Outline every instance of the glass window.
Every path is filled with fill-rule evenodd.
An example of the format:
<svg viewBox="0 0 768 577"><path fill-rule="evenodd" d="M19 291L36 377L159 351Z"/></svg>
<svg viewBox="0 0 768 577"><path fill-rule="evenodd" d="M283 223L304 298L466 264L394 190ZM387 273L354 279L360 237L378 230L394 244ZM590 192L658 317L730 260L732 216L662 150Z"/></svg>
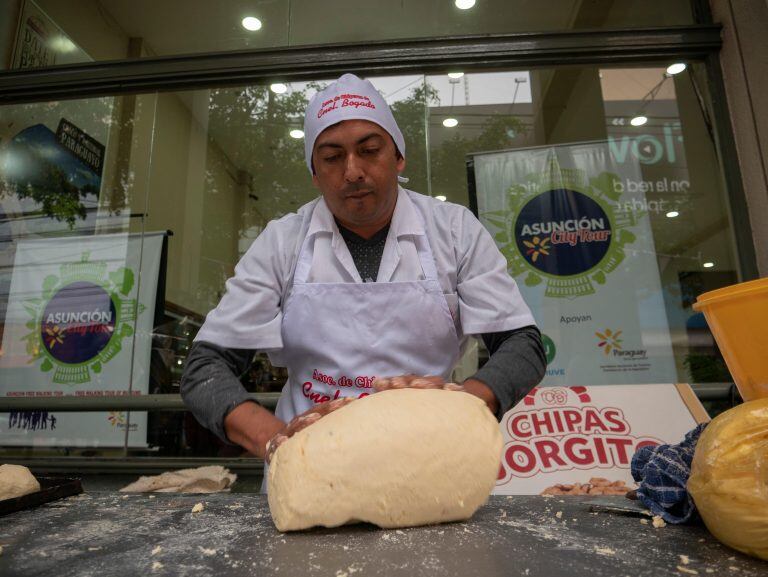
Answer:
<svg viewBox="0 0 768 577"><path fill-rule="evenodd" d="M430 137L434 193L472 204L498 242L545 335L550 361L546 384L569 384L728 381L728 373L701 315L691 310L696 294L739 281L739 274L732 232L716 154L710 116L702 105L701 69L697 65L673 74L664 67L618 69L594 68L540 70L516 77L492 74L492 81L476 82L473 73L458 79L464 90L452 91L450 104L441 99L441 107L430 110ZM474 105L474 85L484 88L505 81L510 98L492 105ZM471 186L459 178L461 156L470 160Z"/></svg>
<svg viewBox="0 0 768 577"><path fill-rule="evenodd" d="M407 188L473 208L496 240L546 336L549 365L547 382L574 384L725 381L728 375L704 320L690 308L697 294L739 280L733 236L706 100L703 66L696 63L673 75L659 62L631 68L568 67L522 71L456 71L450 75L405 75L371 78L390 104L407 141ZM2 364L0 394L34 396L176 393L186 353L206 314L218 303L239 259L270 220L292 212L317 196L304 160L301 129L307 100L328 80L272 86L261 85L0 107L0 149L2 153ZM11 431L27 445L111 448L111 438L131 428L128 444L134 453L235 456L241 451L221 442L184 412L89 414L105 431L95 436L91 426L65 433L65 413L49 409L45 416L48 431L40 432L42 413L0 415L4 445L17 445L4 432ZM258 354L240 380L251 393L277 393L287 373ZM89 338L97 357L61 359L62 330L78 339ZM476 346L457 368L457 376L470 376L485 356ZM108 346L98 349L106 334L128 358L120 368ZM51 442L51 416L58 428Z"/></svg>
<svg viewBox="0 0 768 577"><path fill-rule="evenodd" d="M690 2L655 0L616 0L609 2L584 2L577 0L552 0L545 5L531 0L479 0L469 9L461 10L450 0L409 0L371 3L361 10L360 3L352 0L285 0L253 3L245 0L211 2L204 0L67 0L16 0L2 4L4 26L0 27L0 68L24 68L83 62L305 45L483 34L669 26L694 23Z"/></svg>
<svg viewBox="0 0 768 577"><path fill-rule="evenodd" d="M0 307L2 347L0 351L0 395L7 398L49 403L0 414L2 445L73 449L147 447L147 414L57 412L55 403L63 397L103 397L148 394L153 327L162 316L161 265L167 242L164 231L149 231L142 225L147 191L146 181L155 97L133 96L1 107L0 114Z"/></svg>

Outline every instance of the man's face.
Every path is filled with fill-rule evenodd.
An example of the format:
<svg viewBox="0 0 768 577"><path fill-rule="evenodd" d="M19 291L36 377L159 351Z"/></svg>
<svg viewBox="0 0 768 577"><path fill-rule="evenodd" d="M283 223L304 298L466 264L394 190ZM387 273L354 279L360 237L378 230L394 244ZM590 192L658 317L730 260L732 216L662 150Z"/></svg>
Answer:
<svg viewBox="0 0 768 577"><path fill-rule="evenodd" d="M391 136L377 124L364 120L347 120L331 126L322 132L315 141L312 156L314 170L313 181L315 186L320 189L329 208L341 224L364 237L369 237L388 223L395 208L398 187L397 176L405 168L405 160L399 156Z"/></svg>

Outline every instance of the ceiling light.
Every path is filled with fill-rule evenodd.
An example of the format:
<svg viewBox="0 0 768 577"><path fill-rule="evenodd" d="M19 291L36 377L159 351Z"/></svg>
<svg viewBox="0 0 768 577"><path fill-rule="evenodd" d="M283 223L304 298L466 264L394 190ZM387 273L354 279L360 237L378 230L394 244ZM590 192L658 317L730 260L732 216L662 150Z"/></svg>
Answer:
<svg viewBox="0 0 768 577"><path fill-rule="evenodd" d="M444 127L451 128L456 127L459 123L457 119L453 118L445 118L442 123Z"/></svg>
<svg viewBox="0 0 768 577"><path fill-rule="evenodd" d="M257 18L248 16L244 18L241 23L244 28L250 31L256 31L262 29L262 22Z"/></svg>
<svg viewBox="0 0 768 577"><path fill-rule="evenodd" d="M460 79L465 74L462 72L450 72L452 73L448 73L448 77L452 79Z"/></svg>
<svg viewBox="0 0 768 577"><path fill-rule="evenodd" d="M270 90L276 94L282 94L286 92L287 90L287 85L283 83L275 83L270 85Z"/></svg>
<svg viewBox="0 0 768 577"><path fill-rule="evenodd" d="M674 218L680 215L678 211L671 211L666 213L666 217L670 218Z"/></svg>
<svg viewBox="0 0 768 577"><path fill-rule="evenodd" d="M705 262L704 264L703 262L703 267L706 268L710 268L714 267L714 263L712 262Z"/></svg>
<svg viewBox="0 0 768 577"><path fill-rule="evenodd" d="M66 54L77 50L77 46L73 43L67 38L62 36L59 36L52 39L50 43L53 50Z"/></svg>
<svg viewBox="0 0 768 577"><path fill-rule="evenodd" d="M443 195L439 195L435 197L437 200L445 202L447 199L447 197Z"/></svg>
<svg viewBox="0 0 768 577"><path fill-rule="evenodd" d="M647 117L642 115L638 115L630 120L630 124L637 127L641 126L647 123L648 119Z"/></svg>
<svg viewBox="0 0 768 577"><path fill-rule="evenodd" d="M457 8L464 10L470 9L471 8L476 4L476 0L455 0L455 4Z"/></svg>
<svg viewBox="0 0 768 577"><path fill-rule="evenodd" d="M686 64L682 63L677 63L670 65L666 70L667 74L671 75L675 75L679 73L684 71L686 68Z"/></svg>
<svg viewBox="0 0 768 577"><path fill-rule="evenodd" d="M304 137L304 133L302 130L298 129L292 129L289 134L292 138L296 139L300 139Z"/></svg>

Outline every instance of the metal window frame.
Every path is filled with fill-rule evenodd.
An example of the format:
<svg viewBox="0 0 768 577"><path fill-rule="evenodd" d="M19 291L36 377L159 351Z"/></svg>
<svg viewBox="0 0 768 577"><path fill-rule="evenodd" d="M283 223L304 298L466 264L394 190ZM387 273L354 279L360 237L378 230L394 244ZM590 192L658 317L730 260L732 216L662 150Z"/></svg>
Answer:
<svg viewBox="0 0 768 577"><path fill-rule="evenodd" d="M97 412L120 411L152 411L156 410L173 411L183 411L188 410L180 394L147 394L143 395L91 397L67 396L54 398L48 397L0 397L0 412L19 411L39 411L50 410L54 404L56 412ZM275 409L280 393L249 393L248 398L269 409Z"/></svg>
<svg viewBox="0 0 768 577"><path fill-rule="evenodd" d="M0 104L7 104L143 92L181 90L274 81L284 81L329 78L344 72L375 74L444 72L458 67L468 69L528 68L594 64L624 64L663 59L702 59L720 50L720 26L715 24L657 28L580 30L560 32L462 36L362 43L304 46L88 63L27 70L13 70L0 73Z"/></svg>
<svg viewBox="0 0 768 577"><path fill-rule="evenodd" d="M148 394L146 395L95 397L60 397L56 398L42 397L0 397L0 412L19 411L39 411L50 410L51 405L55 403L57 412L97 412L120 411L188 411L180 394ZM723 383L691 383L691 387L700 400L730 400L735 384L725 382ZM269 409L274 410L280 397L280 393L249 393L248 398Z"/></svg>

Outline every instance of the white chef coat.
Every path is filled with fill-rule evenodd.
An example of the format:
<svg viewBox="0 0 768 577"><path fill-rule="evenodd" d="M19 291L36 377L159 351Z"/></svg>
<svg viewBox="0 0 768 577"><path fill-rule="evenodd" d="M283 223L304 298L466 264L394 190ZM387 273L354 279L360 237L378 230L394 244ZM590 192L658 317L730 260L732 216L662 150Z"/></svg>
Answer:
<svg viewBox="0 0 768 577"><path fill-rule="evenodd" d="M413 235L425 232L431 247L438 273L438 279L449 306L461 343L465 342L468 335L506 331L536 324L516 285L507 271L507 263L488 232L471 212L463 206L438 200L399 187L397 201L387 238L376 282L424 280ZM195 339L229 348L256 349L268 352L274 364L284 366L280 353L283 346L281 333L282 307L288 295L299 250L307 236L314 236L312 275L307 282L362 282L349 251L325 202L321 197L301 207L297 212L271 222L254 242L235 268L235 276L227 281L225 294L217 307L210 312Z"/></svg>

